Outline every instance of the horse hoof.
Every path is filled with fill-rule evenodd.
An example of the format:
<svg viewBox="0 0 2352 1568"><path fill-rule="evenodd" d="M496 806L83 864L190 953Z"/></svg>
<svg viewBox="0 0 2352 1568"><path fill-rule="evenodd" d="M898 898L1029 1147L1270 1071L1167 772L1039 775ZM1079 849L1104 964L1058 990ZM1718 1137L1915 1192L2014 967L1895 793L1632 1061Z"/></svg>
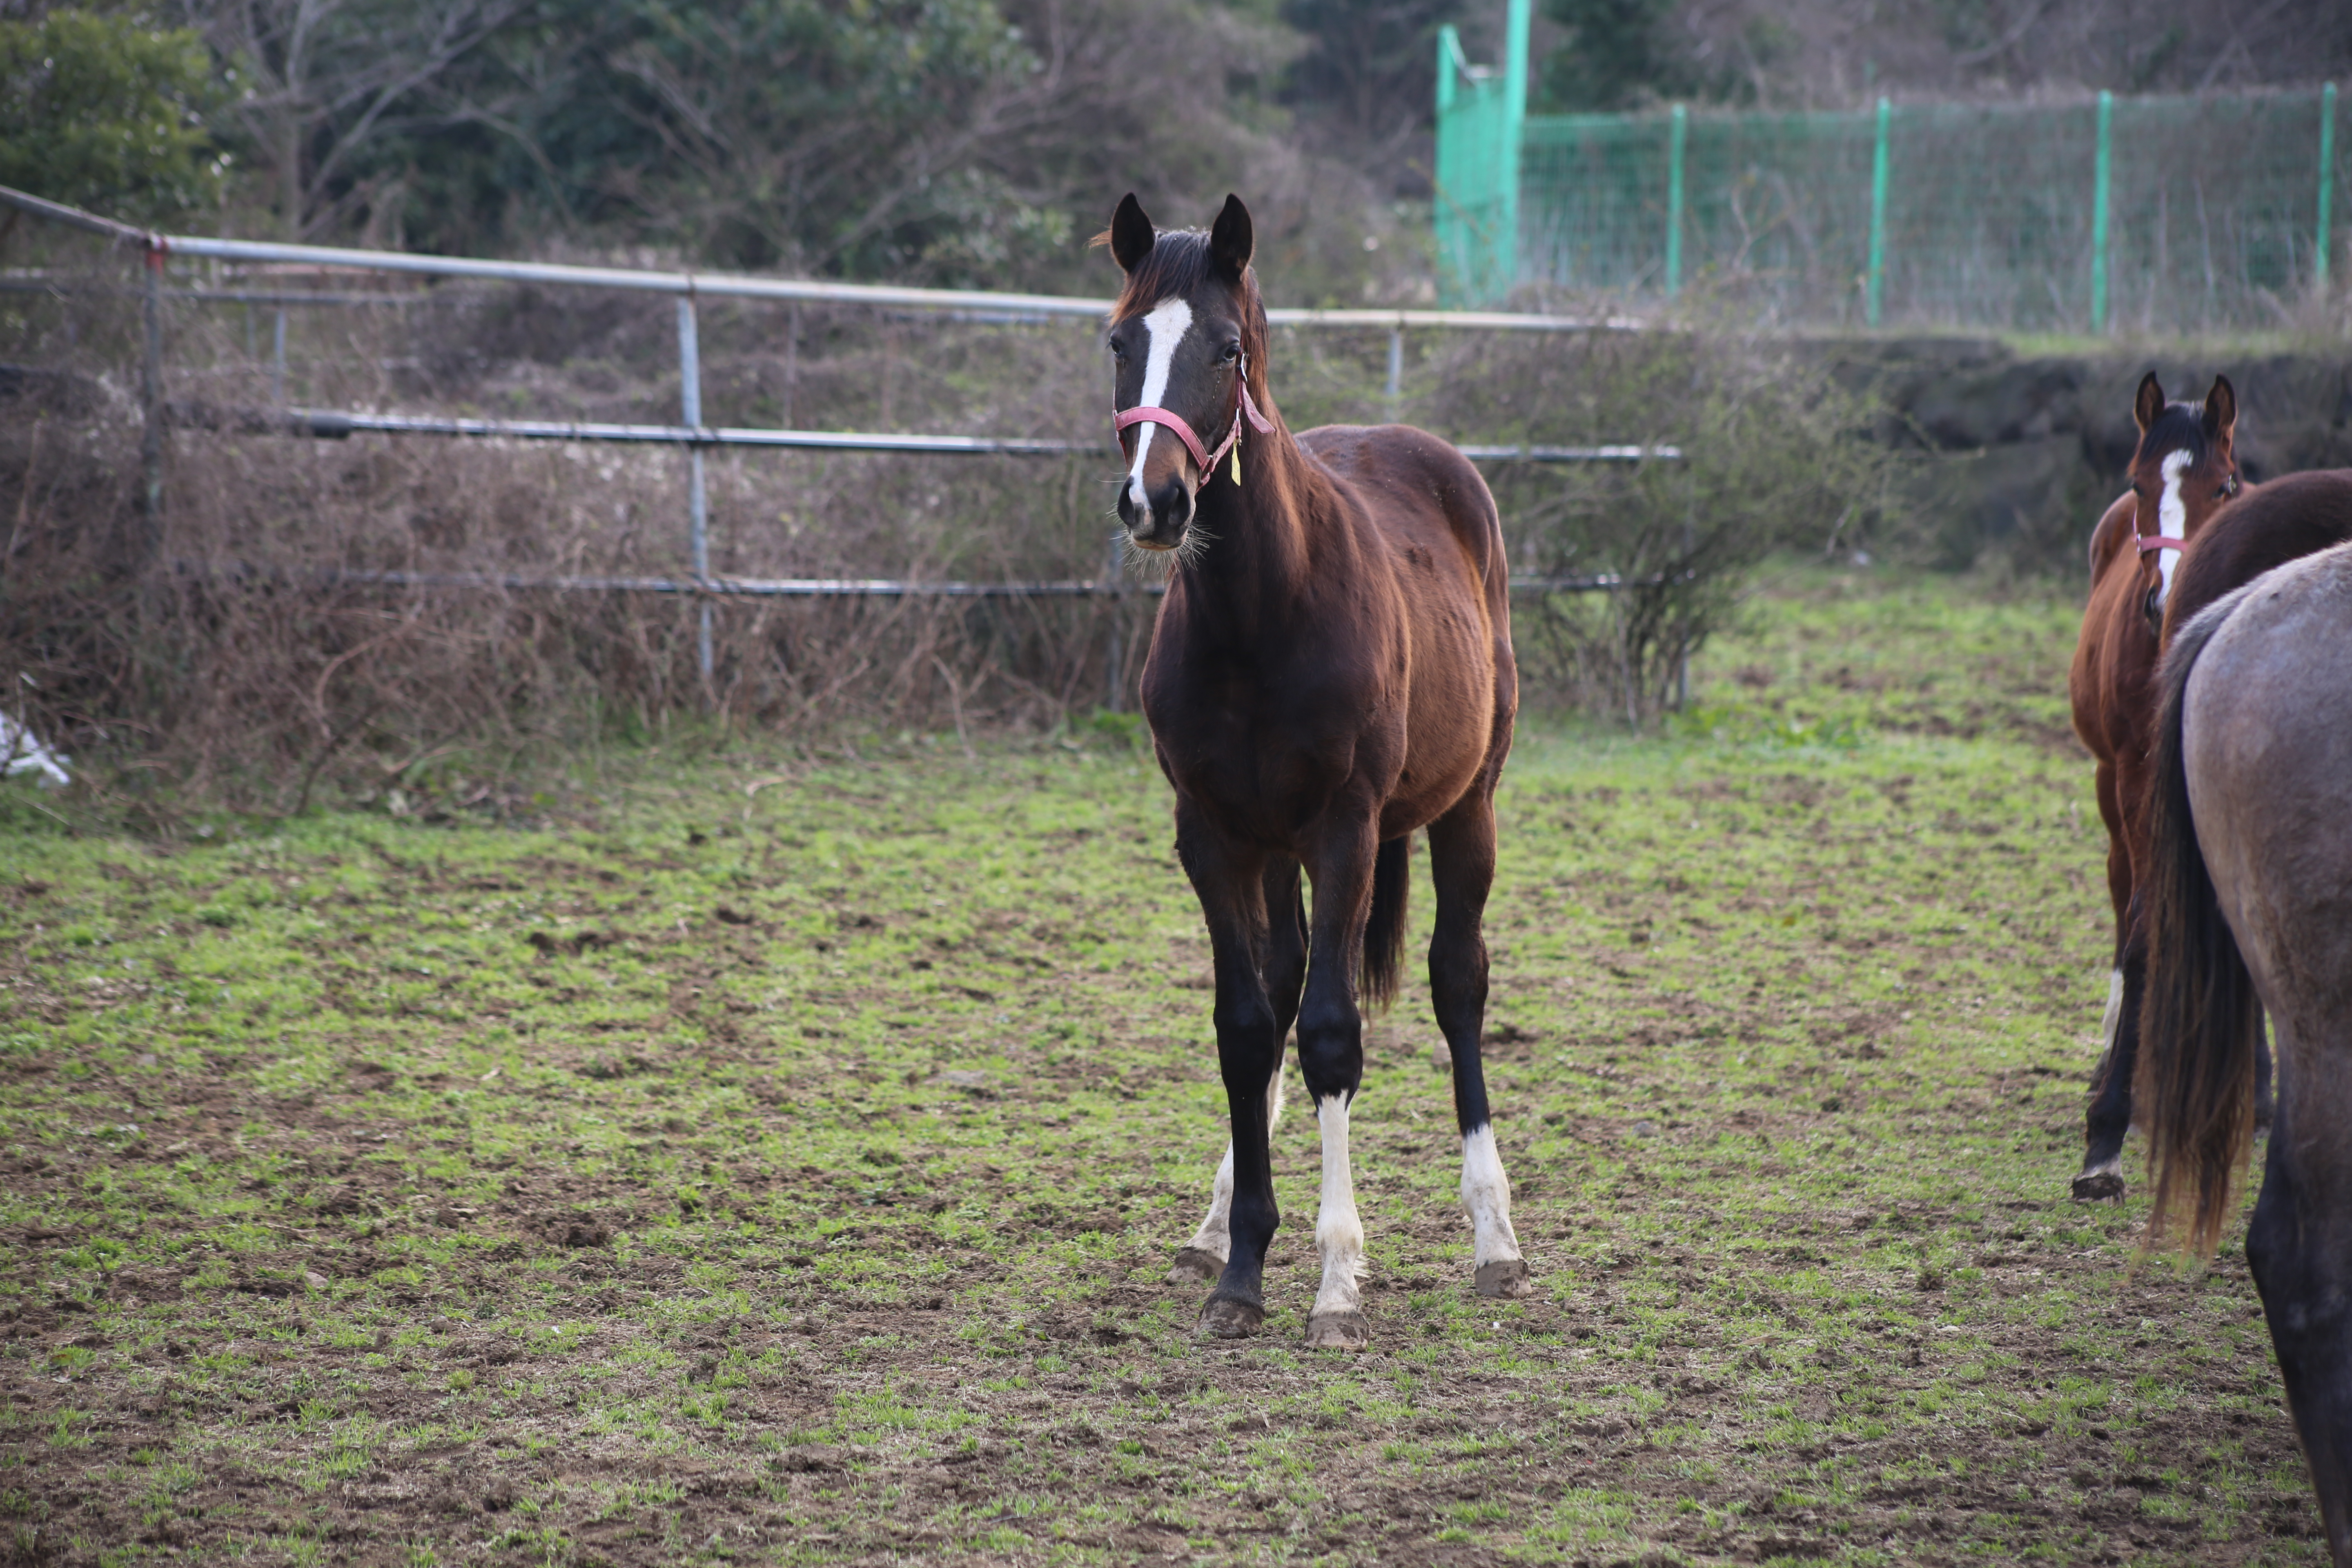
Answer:
<svg viewBox="0 0 2352 1568"><path fill-rule="evenodd" d="M1183 1284L1213 1281L1221 1276L1226 1260L1202 1249L1187 1247L1177 1254L1167 1279L1170 1284Z"/></svg>
<svg viewBox="0 0 2352 1568"><path fill-rule="evenodd" d="M1308 1348L1360 1352L1369 1344L1370 1324L1361 1312L1347 1311L1312 1315L1307 1327L1306 1342Z"/></svg>
<svg viewBox="0 0 2352 1568"><path fill-rule="evenodd" d="M1203 1306L1200 1320L1200 1331L1208 1337L1228 1340L1246 1338L1258 1332L1264 1322L1265 1314L1262 1307L1256 1303L1224 1296L1212 1296Z"/></svg>
<svg viewBox="0 0 2352 1568"><path fill-rule="evenodd" d="M1484 1298L1514 1299L1528 1297L1533 1291L1530 1272L1524 1259L1513 1258L1495 1261L1478 1267L1474 1277L1477 1295Z"/></svg>
<svg viewBox="0 0 2352 1568"><path fill-rule="evenodd" d="M2072 1196L2075 1202L2122 1201L2126 1194L2126 1184L2119 1173L2110 1170L2101 1170L2078 1175L2072 1183Z"/></svg>

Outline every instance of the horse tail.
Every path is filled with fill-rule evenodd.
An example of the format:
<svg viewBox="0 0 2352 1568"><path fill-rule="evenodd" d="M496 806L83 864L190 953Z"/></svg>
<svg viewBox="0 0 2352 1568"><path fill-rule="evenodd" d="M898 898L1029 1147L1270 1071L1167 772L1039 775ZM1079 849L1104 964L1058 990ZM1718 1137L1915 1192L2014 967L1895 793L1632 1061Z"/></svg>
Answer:
<svg viewBox="0 0 2352 1568"><path fill-rule="evenodd" d="M1375 1005L1385 1009L1394 999L1404 956L1410 874L1409 835L1381 843L1376 853L1370 911L1363 942L1360 980L1360 994Z"/></svg>
<svg viewBox="0 0 2352 1568"><path fill-rule="evenodd" d="M2255 1066L2263 1037L2262 1008L2249 970L2221 910L2192 821L2183 747L2183 695L2198 658L2244 595L2242 590L2216 602L2178 631L2158 675L2158 707L2146 824L2150 867L2146 879L2148 969L2135 1104L2148 1140L2153 1197L2148 1246L2161 1243L2168 1220L2186 1220L2188 1248L2208 1254L2217 1246L2228 1210L2233 1174L2245 1162L2252 1137Z"/></svg>

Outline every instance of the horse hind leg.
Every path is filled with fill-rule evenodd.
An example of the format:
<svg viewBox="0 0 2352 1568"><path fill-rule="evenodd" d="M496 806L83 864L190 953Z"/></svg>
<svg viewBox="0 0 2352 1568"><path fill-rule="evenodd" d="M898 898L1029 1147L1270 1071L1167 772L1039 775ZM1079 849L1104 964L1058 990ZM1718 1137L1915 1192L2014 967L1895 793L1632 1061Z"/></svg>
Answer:
<svg viewBox="0 0 2352 1568"><path fill-rule="evenodd" d="M2352 1563L2352 1237L2326 1194L2341 1190L2351 1173L2336 1137L2298 1140L2288 1123L2298 1105L2281 1104L2275 1117L2264 1162L2264 1178L2248 1228L2245 1247L2335 1563ZM2333 1104L2322 1111L2340 1110L2341 1096L2327 1083Z"/></svg>
<svg viewBox="0 0 2352 1568"><path fill-rule="evenodd" d="M1474 1284L1480 1297L1512 1299L1530 1295L1533 1284L1510 1218L1510 1189L1496 1142L1484 1080L1480 1040L1488 986L1488 959L1479 927L1495 866L1496 833L1491 800L1482 796L1465 802L1430 826L1429 836L1436 909L1429 960L1434 1013L1451 1053L1458 1123L1463 1138L1461 1202L1474 1231Z"/></svg>
<svg viewBox="0 0 2352 1568"><path fill-rule="evenodd" d="M1234 1153L1230 1139L1213 1183L1212 1195L1207 1212L1191 1240L1178 1251L1167 1279L1171 1285L1215 1281L1223 1270L1231 1249L1230 1214L1234 1184ZM1282 1113L1285 1089L1279 1058L1268 1085L1267 1125L1269 1136Z"/></svg>

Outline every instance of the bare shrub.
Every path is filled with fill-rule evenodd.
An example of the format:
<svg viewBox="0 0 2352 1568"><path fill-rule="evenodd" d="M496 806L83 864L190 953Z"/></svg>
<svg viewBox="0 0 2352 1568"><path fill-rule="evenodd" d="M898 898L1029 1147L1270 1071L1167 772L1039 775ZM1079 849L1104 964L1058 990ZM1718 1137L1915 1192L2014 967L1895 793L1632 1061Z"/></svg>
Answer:
<svg viewBox="0 0 2352 1568"><path fill-rule="evenodd" d="M1521 595L1514 611L1526 699L1532 706L1577 707L1639 724L1678 700L1677 679L1691 654L1728 622L1756 566L1778 552L1828 549L1876 531L1889 498L1897 456L1868 439L1875 406L1782 342L1702 331L1551 337L1506 335L1451 344L1435 370L1436 390L1409 411L1433 428L1476 432L1476 440L1558 446L1674 445L1681 459L1590 465L1496 465L1490 472L1517 572L1546 577L1616 577L1615 591Z"/></svg>
<svg viewBox="0 0 2352 1568"><path fill-rule="evenodd" d="M268 310L183 298L170 302L165 387L172 424L157 529L142 509L135 302L116 258L51 252L52 295L1 297L0 480L0 672L44 732L118 783L157 778L228 803L281 811L340 793L382 790L453 752L488 772L607 737L759 731L809 744L858 727L1052 726L1075 710L1130 700L1152 603L1129 585L1116 598L722 600L713 605L714 676L698 670L698 601L638 594L353 582L353 572L686 578L686 456L675 448L362 436L330 442L275 433ZM1503 337L1416 343L1408 416L1459 439L1679 441L1689 460L1626 469L1497 467L1493 472L1522 571L1621 573L1621 593L1521 601L1530 700L1646 715L1663 702L1674 664L1720 624L1744 572L1768 552L1857 525L1874 501L1880 462L1853 438L1867 411L1765 344L1695 336ZM727 576L993 581L1108 577L1109 462L729 451L707 458L713 571ZM665 423L677 418L676 307L668 299L457 287L368 304L290 311L285 403L304 406ZM1085 323L1004 324L704 302L705 420L709 424L1069 436L1106 430L1108 395L1097 334ZM1285 333L1276 377L1292 424L1380 417L1384 335Z"/></svg>

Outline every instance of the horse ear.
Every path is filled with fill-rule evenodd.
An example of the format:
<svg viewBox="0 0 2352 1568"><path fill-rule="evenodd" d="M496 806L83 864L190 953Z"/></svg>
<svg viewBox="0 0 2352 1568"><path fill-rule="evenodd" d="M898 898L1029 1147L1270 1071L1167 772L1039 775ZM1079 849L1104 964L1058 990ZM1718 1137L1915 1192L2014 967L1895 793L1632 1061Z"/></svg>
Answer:
<svg viewBox="0 0 2352 1568"><path fill-rule="evenodd" d="M2134 406L2134 416L2143 436L2161 414L2166 405L2165 395L2155 373L2151 371L2145 375L2137 391Z"/></svg>
<svg viewBox="0 0 2352 1568"><path fill-rule="evenodd" d="M1210 244L1212 259L1218 277L1229 286L1238 287L1253 256L1254 232L1250 213L1238 196L1230 193L1211 230Z"/></svg>
<svg viewBox="0 0 2352 1568"><path fill-rule="evenodd" d="M1150 254L1156 243L1156 229L1133 192L1124 196L1115 211L1110 229L1111 247L1114 258L1124 272L1131 273Z"/></svg>
<svg viewBox="0 0 2352 1568"><path fill-rule="evenodd" d="M2233 387L2226 376L2218 374L2204 404L2203 424L2209 438L2226 439L2231 436L2237 414L2237 405Z"/></svg>

